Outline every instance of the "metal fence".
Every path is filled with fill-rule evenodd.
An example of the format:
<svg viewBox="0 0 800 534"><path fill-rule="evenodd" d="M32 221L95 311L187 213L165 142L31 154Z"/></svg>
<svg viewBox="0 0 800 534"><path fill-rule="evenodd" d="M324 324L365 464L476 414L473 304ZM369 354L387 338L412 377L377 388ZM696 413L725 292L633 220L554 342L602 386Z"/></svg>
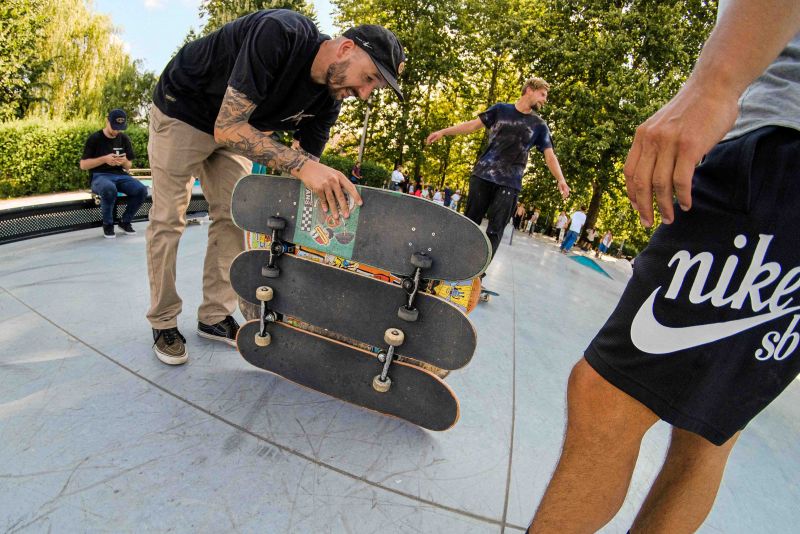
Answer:
<svg viewBox="0 0 800 534"><path fill-rule="evenodd" d="M92 198L79 200L13 208L0 211L0 245L32 238L77 230L102 227L102 217L99 203ZM208 212L208 204L202 194L194 192L187 210L187 215ZM134 218L134 222L147 220L152 201L148 196ZM118 197L115 209L115 222L119 222L121 216L127 204L127 197Z"/></svg>

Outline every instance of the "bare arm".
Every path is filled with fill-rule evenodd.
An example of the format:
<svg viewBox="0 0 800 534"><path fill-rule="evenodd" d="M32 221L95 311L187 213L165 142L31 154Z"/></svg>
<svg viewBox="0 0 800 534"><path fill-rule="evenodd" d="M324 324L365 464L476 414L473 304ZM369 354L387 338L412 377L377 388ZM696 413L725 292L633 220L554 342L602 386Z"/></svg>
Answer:
<svg viewBox="0 0 800 534"><path fill-rule="evenodd" d="M562 172L559 162L552 147L544 150L544 156L546 164L552 175L556 178L559 190L564 199L568 198L570 191Z"/></svg>
<svg viewBox="0 0 800 534"><path fill-rule="evenodd" d="M483 122L478 118L472 120L460 123L450 127L431 133L426 140L426 144L430 145L446 135L452 136L472 133L481 129L484 128Z"/></svg>
<svg viewBox="0 0 800 534"><path fill-rule="evenodd" d="M319 163L304 151L296 151L272 139L269 134L260 131L249 124L248 119L257 106L247 96L229 86L227 90L215 123L214 134L215 140L254 161L289 173L300 180L320 198L323 210L327 211L330 205L336 218L340 212L344 217L349 217L349 208L344 192L349 193L360 206L362 201L355 187L342 173Z"/></svg>
<svg viewBox="0 0 800 534"><path fill-rule="evenodd" d="M624 167L628 196L643 225L650 226L654 219L652 201L654 194L664 223L672 223L674 215L672 201L673 189L683 211L691 209L691 181L695 167L702 157L729 131L736 118L738 99L749 84L767 68L789 41L800 29L800 3L795 0L731 0L705 45L690 78L674 98L638 128Z"/></svg>
<svg viewBox="0 0 800 534"><path fill-rule="evenodd" d="M114 165L116 164L115 154L111 153L103 156L94 158L80 159L79 166L81 170L90 170L95 168L103 164Z"/></svg>

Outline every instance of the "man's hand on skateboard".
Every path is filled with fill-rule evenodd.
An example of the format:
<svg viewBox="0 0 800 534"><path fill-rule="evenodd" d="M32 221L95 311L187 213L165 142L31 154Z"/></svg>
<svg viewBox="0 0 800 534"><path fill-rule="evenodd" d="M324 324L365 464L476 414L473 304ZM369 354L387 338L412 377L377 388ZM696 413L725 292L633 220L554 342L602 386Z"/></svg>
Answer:
<svg viewBox="0 0 800 534"><path fill-rule="evenodd" d="M350 214L346 193L353 199L356 205L361 206L363 202L355 186L341 172L308 158L301 168L293 173L308 188L320 199L320 203L324 212L330 212L334 218L338 219L340 214L347 219Z"/></svg>

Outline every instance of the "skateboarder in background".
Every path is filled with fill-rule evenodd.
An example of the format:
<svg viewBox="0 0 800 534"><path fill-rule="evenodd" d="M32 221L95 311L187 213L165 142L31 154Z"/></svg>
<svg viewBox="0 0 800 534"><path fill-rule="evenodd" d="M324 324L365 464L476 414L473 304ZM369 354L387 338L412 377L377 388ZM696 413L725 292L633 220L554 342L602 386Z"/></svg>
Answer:
<svg viewBox="0 0 800 534"><path fill-rule="evenodd" d="M486 232L492 245L494 254L497 250L506 225L514 212L530 150L535 146L543 153L549 170L557 180L559 190L564 198L568 198L569 190L555 154L547 125L536 112L542 108L547 99L549 84L540 78L532 78L523 85L521 97L513 104L499 103L478 114L478 118L431 133L425 141L429 145L446 136L469 134L484 128L489 129L489 140L487 148L473 168L471 175L465 215L479 225L485 215L489 220Z"/></svg>
<svg viewBox="0 0 800 534"><path fill-rule="evenodd" d="M237 180L250 172L250 160L297 177L320 198L324 211L330 210L334 218L349 216L345 191L361 204L356 188L342 173L317 162L340 111L340 100L353 96L366 100L374 89L389 86L402 98L397 82L405 61L403 50L395 35L381 26L365 25L349 29L335 40L319 33L312 20L289 10L264 10L239 18L209 35L185 45L167 65L157 85L150 115L149 157L153 176L153 202L147 234L147 257L152 303L147 315L153 329L154 351L162 362L174 365L184 363L188 357L184 338L176 327L182 304L176 289L176 257L194 177L199 175L213 222L209 228L203 279L203 300L198 311L198 335L234 345L238 326L232 315L238 302L229 280L230 261L243 249L243 235L230 218L231 193ZM301 150L294 150L270 138L273 131L293 131L299 135Z"/></svg>
<svg viewBox="0 0 800 534"><path fill-rule="evenodd" d="M797 165L800 140L800 3L795 0L721 0L717 22L689 79L675 97L638 128L624 168L628 195L644 226L653 225L653 195L664 222L637 259L634 274L615 311L571 372L567 394L567 429L560 459L529 530L533 533L595 532L614 517L625 499L643 436L660 418L673 426L671 444L664 463L629 532L692 533L701 526L714 503L729 455L744 427L797 377L800 369L796 330L798 301L796 228L800 225L800 171Z"/></svg>

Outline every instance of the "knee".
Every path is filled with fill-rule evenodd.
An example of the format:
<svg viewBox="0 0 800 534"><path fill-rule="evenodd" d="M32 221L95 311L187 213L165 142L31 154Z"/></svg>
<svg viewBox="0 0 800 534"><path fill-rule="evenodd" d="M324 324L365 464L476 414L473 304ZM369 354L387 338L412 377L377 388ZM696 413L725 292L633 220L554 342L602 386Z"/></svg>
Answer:
<svg viewBox="0 0 800 534"><path fill-rule="evenodd" d="M583 357L573 368L568 382L568 406L570 422L578 425L585 424L592 428L592 432L616 434L621 440L625 436L640 440L644 434L659 418L641 403L610 383L591 367Z"/></svg>
<svg viewBox="0 0 800 534"><path fill-rule="evenodd" d="M607 383L588 363L585 358L581 358L574 366L570 374L568 382L568 395L570 400L582 404L587 403L591 399L600 395Z"/></svg>
<svg viewBox="0 0 800 534"><path fill-rule="evenodd" d="M116 189L113 187L105 187L100 189L97 193L101 199L105 203L113 203L116 201L117 193Z"/></svg>
<svg viewBox="0 0 800 534"><path fill-rule="evenodd" d="M139 187L136 188L133 192L132 197L137 200L142 200L146 198L147 192L147 187L139 182Z"/></svg>

